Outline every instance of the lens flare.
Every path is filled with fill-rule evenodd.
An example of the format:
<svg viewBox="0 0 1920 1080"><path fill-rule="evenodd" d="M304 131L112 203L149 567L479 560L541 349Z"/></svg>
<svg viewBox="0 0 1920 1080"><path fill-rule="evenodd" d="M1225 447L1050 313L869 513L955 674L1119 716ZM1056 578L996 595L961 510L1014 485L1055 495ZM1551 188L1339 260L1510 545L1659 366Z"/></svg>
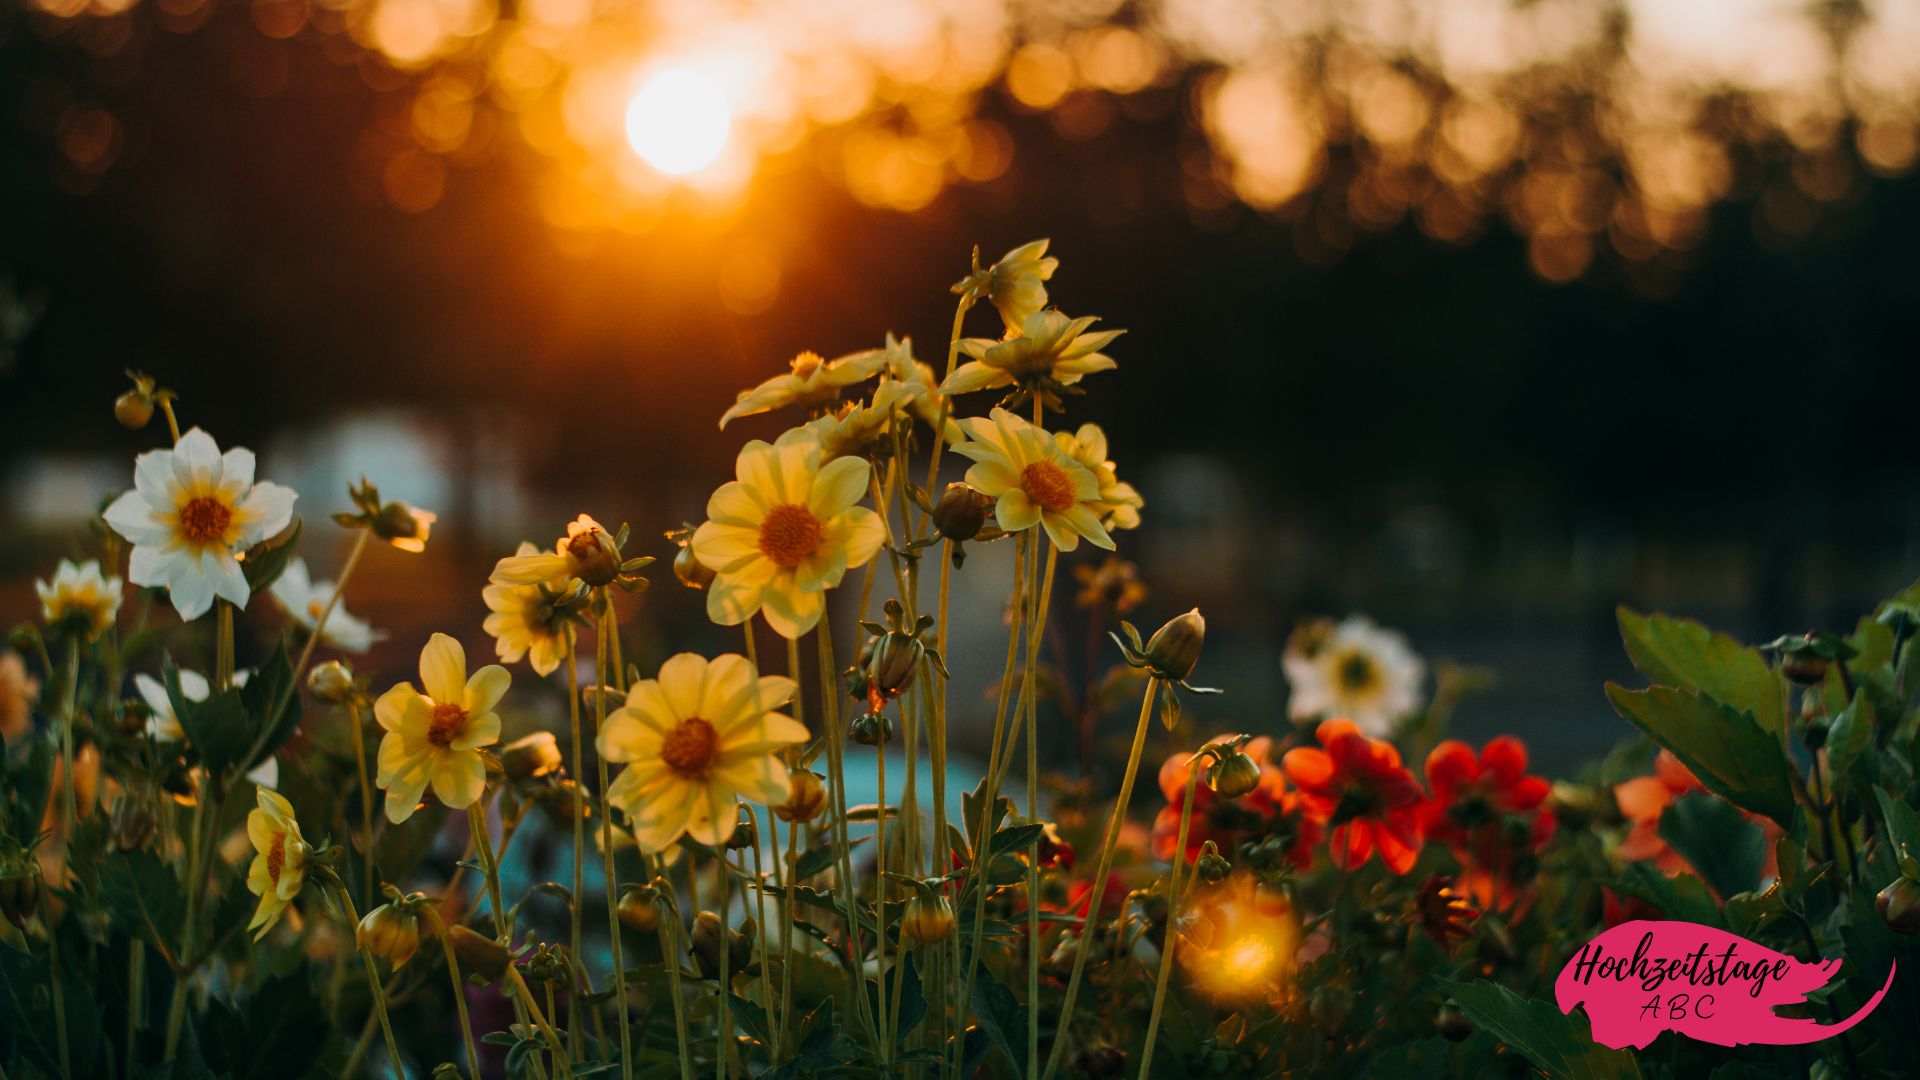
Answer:
<svg viewBox="0 0 1920 1080"><path fill-rule="evenodd" d="M1276 999L1283 995L1292 973L1300 929L1291 908L1281 897L1261 891L1251 877L1240 874L1230 881L1200 892L1182 913L1189 929L1177 955L1196 989L1218 1000Z"/></svg>
<svg viewBox="0 0 1920 1080"><path fill-rule="evenodd" d="M725 148L732 129L732 111L722 88L709 76L688 68L668 68L652 76L628 104L625 127L629 144L640 157L658 171L677 176L696 172L714 163Z"/></svg>

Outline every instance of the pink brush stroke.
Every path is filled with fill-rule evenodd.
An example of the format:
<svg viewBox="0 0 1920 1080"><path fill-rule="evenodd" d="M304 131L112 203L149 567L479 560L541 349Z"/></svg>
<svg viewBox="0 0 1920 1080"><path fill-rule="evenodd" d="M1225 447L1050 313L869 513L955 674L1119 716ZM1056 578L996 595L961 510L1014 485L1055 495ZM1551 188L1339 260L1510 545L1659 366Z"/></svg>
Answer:
<svg viewBox="0 0 1920 1080"><path fill-rule="evenodd" d="M1556 1001L1563 1014L1584 1005L1595 1042L1617 1049L1646 1047L1663 1031L1672 1030L1698 1041L1729 1047L1748 1044L1799 1045L1835 1037L1859 1023L1881 1002L1895 973L1890 968L1886 984L1850 1017L1825 1027L1813 1019L1781 1017L1773 1011L1780 1005L1804 1003L1807 994L1830 983L1842 961L1802 962L1726 931L1692 922L1637 920L1617 925L1594 938L1564 966L1555 984ZM1710 965L1719 967L1725 976L1709 976ZM1690 972L1685 962L1697 955ZM1659 1008L1648 1009L1657 997Z"/></svg>

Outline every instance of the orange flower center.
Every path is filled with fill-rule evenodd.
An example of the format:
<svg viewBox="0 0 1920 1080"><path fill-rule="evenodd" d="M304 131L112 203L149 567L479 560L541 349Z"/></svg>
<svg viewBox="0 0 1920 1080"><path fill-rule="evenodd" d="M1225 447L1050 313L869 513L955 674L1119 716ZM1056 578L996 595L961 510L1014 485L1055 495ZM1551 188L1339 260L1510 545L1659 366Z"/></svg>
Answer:
<svg viewBox="0 0 1920 1080"><path fill-rule="evenodd" d="M432 745L442 748L448 747L463 726L468 714L461 705L449 703L440 703L433 705L427 739Z"/></svg>
<svg viewBox="0 0 1920 1080"><path fill-rule="evenodd" d="M760 528L759 548L765 556L779 566L790 569L797 566L814 553L823 538L823 525L804 504L788 504L775 507L768 512Z"/></svg>
<svg viewBox="0 0 1920 1080"><path fill-rule="evenodd" d="M197 544L206 544L221 539L225 534L232 520L232 510L217 498L201 497L190 501L179 511L179 528L186 539Z"/></svg>
<svg viewBox="0 0 1920 1080"><path fill-rule="evenodd" d="M684 720L664 736L660 752L661 759L672 769L683 776L694 777L704 775L716 758L719 745L718 735L714 727L706 720L696 717Z"/></svg>
<svg viewBox="0 0 1920 1080"><path fill-rule="evenodd" d="M596 530L589 529L575 534L569 538L567 542L568 554L577 559L583 559L594 552L596 544Z"/></svg>
<svg viewBox="0 0 1920 1080"><path fill-rule="evenodd" d="M1046 512L1059 514L1069 510L1076 502L1074 485L1071 477L1065 469L1050 461L1039 461L1028 465L1021 474L1020 485L1023 491Z"/></svg>
<svg viewBox="0 0 1920 1080"><path fill-rule="evenodd" d="M270 881L278 885L285 864L285 847L286 835L283 831L275 834L267 852L267 869Z"/></svg>
<svg viewBox="0 0 1920 1080"><path fill-rule="evenodd" d="M811 351L803 351L791 360L791 370L794 375L804 379L809 379L817 372L824 363L824 359L819 355Z"/></svg>

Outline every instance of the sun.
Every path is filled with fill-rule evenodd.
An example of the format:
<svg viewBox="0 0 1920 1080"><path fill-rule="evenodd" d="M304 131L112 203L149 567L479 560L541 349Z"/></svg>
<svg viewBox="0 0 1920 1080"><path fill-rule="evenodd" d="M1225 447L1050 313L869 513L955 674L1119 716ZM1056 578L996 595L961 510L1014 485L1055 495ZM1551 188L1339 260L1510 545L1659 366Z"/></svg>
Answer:
<svg viewBox="0 0 1920 1080"><path fill-rule="evenodd" d="M629 102L625 124L628 141L635 152L657 171L673 175L691 174L715 162L725 147L732 128L732 113L723 90L711 77L686 67L665 68L651 77Z"/></svg>

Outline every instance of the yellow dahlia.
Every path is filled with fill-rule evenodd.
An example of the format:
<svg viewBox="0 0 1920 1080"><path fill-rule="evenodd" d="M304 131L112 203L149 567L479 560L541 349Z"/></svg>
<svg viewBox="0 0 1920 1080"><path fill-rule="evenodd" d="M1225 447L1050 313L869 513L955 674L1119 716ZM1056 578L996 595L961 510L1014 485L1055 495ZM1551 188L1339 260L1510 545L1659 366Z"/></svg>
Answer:
<svg viewBox="0 0 1920 1080"><path fill-rule="evenodd" d="M50 629L72 628L90 640L96 639L114 624L122 597L122 579L104 575L95 559L78 564L62 558L50 581L35 581L35 587L42 606L43 620Z"/></svg>
<svg viewBox="0 0 1920 1080"><path fill-rule="evenodd" d="M500 559L489 577L493 583L512 585L537 585L565 577L579 578L595 585L605 585L617 574L620 559L612 537L590 515L582 514L567 525L567 534L557 540L552 553L543 553L524 545L516 555Z"/></svg>
<svg viewBox="0 0 1920 1080"><path fill-rule="evenodd" d="M1132 485L1118 480L1114 462L1108 459L1108 442L1103 430L1095 424L1083 424L1075 433L1057 432L1054 437L1067 455L1094 474L1099 490L1099 506L1095 508L1104 525L1111 529L1132 529L1138 527L1144 500Z"/></svg>
<svg viewBox="0 0 1920 1080"><path fill-rule="evenodd" d="M500 665L488 665L468 676L463 646L447 634L435 633L421 652L419 670L424 695L408 682L396 685L375 701L375 717L385 732L379 749L377 784L386 790L385 810L390 822L399 823L411 816L428 785L445 805L462 810L484 795L486 772L481 748L498 742L502 722L494 709L510 685L510 674Z"/></svg>
<svg viewBox="0 0 1920 1080"><path fill-rule="evenodd" d="M265 935L280 918L289 904L303 886L310 848L302 837L291 804L277 792L262 787L257 790L257 808L248 813L247 833L256 854L250 867L247 882L249 891L261 898L247 929L254 931L255 941Z"/></svg>
<svg viewBox="0 0 1920 1080"><path fill-rule="evenodd" d="M970 438L954 450L974 462L965 476L966 483L996 500L995 522L1008 534L1041 525L1060 551L1074 551L1082 536L1101 548L1112 549L1115 545L1101 521L1100 487L1094 473L1072 458L1047 431L999 407L986 418L970 418L962 422Z"/></svg>
<svg viewBox="0 0 1920 1080"><path fill-rule="evenodd" d="M951 288L955 294L988 299L998 310L1005 324L1010 330L1021 326L1026 317L1043 309L1047 303L1048 295L1043 283L1051 278L1060 260L1046 255L1050 240L1042 239L1018 246L989 267L983 268L978 265L978 249L974 251L972 273Z"/></svg>
<svg viewBox="0 0 1920 1080"><path fill-rule="evenodd" d="M684 834L708 845L719 845L734 833L740 801L768 803L786 797L789 775L775 752L810 738L805 726L776 710L791 700L797 687L791 678L759 675L747 659L730 653L711 660L686 652L667 659L656 678L633 684L625 704L607 719L595 745L606 760L628 765L607 791L608 801L628 814L634 838L647 850L662 851Z"/></svg>
<svg viewBox="0 0 1920 1080"><path fill-rule="evenodd" d="M811 410L821 409L836 401L842 388L862 382L876 375L887 365L886 350L869 349L830 360L810 351L801 352L790 363L790 371L767 380L749 390L740 393L735 404L724 413L719 423L721 429L734 419L766 412L791 404L801 405Z"/></svg>
<svg viewBox="0 0 1920 1080"><path fill-rule="evenodd" d="M939 390L949 395L996 387L1016 387L1022 390L1046 389L1075 385L1087 374L1116 368L1116 361L1099 351L1125 331L1109 330L1086 333L1096 317L1070 318L1057 310L1045 310L1026 316L1018 331L1001 340L971 338L961 341L960 348L970 359L944 381Z"/></svg>
<svg viewBox="0 0 1920 1080"><path fill-rule="evenodd" d="M708 502L708 520L696 530L690 543L696 558L717 574L707 593L707 611L714 623L737 626L759 611L777 632L792 640L816 626L824 609L824 591L839 584L847 569L864 565L878 550L884 538L884 525L872 510L856 505L870 486L870 463L858 457L841 457L825 463L817 434L802 427L783 434L775 444L750 441L736 458L736 480L718 487Z"/></svg>
<svg viewBox="0 0 1920 1080"><path fill-rule="evenodd" d="M555 608L554 600L575 588L576 579L562 573L544 581L531 584L504 584L496 582L483 587L483 599L490 613L483 622L483 630L495 639L497 658L504 663L513 663L527 657L535 673L545 676L557 669L565 655L571 618ZM557 557L541 555L532 543L522 542L515 556L501 563L522 559L552 559Z"/></svg>
<svg viewBox="0 0 1920 1080"><path fill-rule="evenodd" d="M196 426L171 447L140 454L135 461L135 489L120 496L105 510L105 521L132 544L128 574L134 585L168 588L172 603L182 620L192 620L209 610L216 595L244 609L250 590L236 554L287 528L296 496L292 490L269 482L254 484L255 458L251 451L238 447L222 453L211 436Z"/></svg>

